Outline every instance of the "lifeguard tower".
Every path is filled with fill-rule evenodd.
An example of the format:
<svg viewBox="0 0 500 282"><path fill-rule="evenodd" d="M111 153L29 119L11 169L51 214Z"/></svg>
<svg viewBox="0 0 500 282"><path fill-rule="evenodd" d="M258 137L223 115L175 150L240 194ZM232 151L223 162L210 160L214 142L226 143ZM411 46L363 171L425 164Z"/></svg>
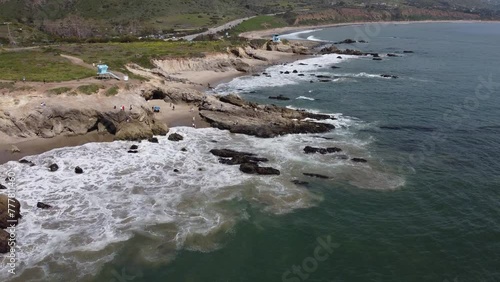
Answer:
<svg viewBox="0 0 500 282"><path fill-rule="evenodd" d="M278 34L274 34L272 38L272 41L275 43L280 43L281 41L280 36Z"/></svg>
<svg viewBox="0 0 500 282"><path fill-rule="evenodd" d="M104 64L98 64L97 67L97 78L100 79L107 79L114 78L118 80L120 80L120 78L114 74L108 71L108 66Z"/></svg>

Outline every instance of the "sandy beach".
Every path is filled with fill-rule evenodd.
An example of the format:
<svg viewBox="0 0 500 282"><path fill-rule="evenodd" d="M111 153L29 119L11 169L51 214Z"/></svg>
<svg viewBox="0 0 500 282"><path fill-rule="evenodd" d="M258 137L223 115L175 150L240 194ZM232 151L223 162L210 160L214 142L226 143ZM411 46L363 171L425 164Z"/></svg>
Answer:
<svg viewBox="0 0 500 282"><path fill-rule="evenodd" d="M369 22L363 21L359 22L339 23L331 24L315 25L293 26L263 30L247 32L240 34L240 36L251 39L255 39L270 38L274 34L286 34L308 30L313 30L336 27L340 27L358 25L388 25L403 24L426 23L467 23L490 22L500 22L498 21L492 21L470 20L426 20L422 21L385 21Z"/></svg>

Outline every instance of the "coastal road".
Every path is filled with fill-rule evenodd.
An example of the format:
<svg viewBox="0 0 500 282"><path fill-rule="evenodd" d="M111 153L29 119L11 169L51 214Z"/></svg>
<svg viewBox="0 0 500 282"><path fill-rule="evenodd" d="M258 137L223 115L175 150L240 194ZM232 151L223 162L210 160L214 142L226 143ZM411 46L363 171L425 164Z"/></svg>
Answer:
<svg viewBox="0 0 500 282"><path fill-rule="evenodd" d="M228 29L232 28L242 23L243 21L254 18L256 16L252 16L250 17L242 18L234 20L217 27L210 28L206 31L201 33L181 37L178 39L184 39L190 41L191 41L198 36L202 35L206 35L215 33Z"/></svg>

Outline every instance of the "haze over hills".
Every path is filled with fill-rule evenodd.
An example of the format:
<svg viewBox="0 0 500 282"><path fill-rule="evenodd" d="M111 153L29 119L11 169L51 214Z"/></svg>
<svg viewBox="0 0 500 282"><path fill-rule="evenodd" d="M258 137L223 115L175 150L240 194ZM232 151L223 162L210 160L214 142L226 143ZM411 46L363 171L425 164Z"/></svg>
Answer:
<svg viewBox="0 0 500 282"><path fill-rule="evenodd" d="M260 14L286 13L280 18L288 24L309 24L372 20L412 20L435 19L500 19L500 0L362 0L285 0L151 0L136 1L110 0L0 0L0 22L8 21L22 24L41 32L59 37L75 37L79 38L167 33L176 30L196 30L221 24L237 18Z"/></svg>

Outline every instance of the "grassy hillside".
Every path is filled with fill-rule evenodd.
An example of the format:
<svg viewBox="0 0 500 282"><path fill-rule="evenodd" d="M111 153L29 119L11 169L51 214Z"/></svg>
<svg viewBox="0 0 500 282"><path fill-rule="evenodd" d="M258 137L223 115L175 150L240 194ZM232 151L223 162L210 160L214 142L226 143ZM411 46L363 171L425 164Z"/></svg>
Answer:
<svg viewBox="0 0 500 282"><path fill-rule="evenodd" d="M283 13L299 15L306 13L319 13L333 8L346 7L375 11L391 9L406 9L410 7L443 10L449 12L457 12L479 14L483 19L494 18L500 18L500 0L344 0L210 0L144 0L140 1L106 0L0 0L0 22L8 21L34 28L57 37L66 38L73 37L77 38L171 34L176 31L195 33L199 29L219 25L234 19L254 15L264 15L274 13ZM284 20L287 24L296 23L296 19L279 17L276 21L261 22L264 26L267 22L272 26L281 26ZM5 37L0 29L0 43L5 43ZM419 14L415 18L422 18ZM30 40L24 37L25 42Z"/></svg>

